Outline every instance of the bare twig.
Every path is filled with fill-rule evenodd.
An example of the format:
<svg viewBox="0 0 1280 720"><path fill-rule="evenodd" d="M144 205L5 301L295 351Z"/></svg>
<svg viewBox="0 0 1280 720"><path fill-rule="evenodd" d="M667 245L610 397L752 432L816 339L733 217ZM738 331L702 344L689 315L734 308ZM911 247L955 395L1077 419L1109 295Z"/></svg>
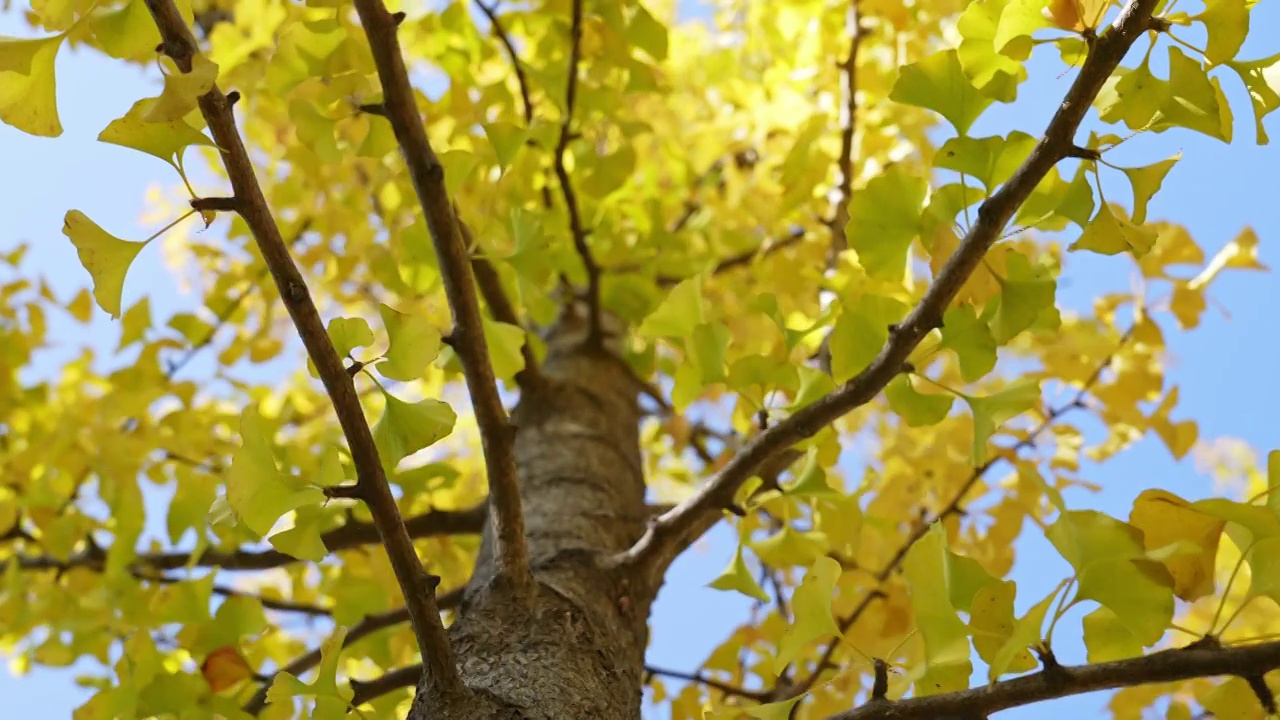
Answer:
<svg viewBox="0 0 1280 720"><path fill-rule="evenodd" d="M832 245L828 263L833 263L840 252L848 248L848 241L845 230L849 218L848 205L853 195L853 148L857 125L858 108L857 99L857 59L864 33L861 23L860 0L852 0L848 13L848 32L850 40L850 51L842 65L845 82L846 118L841 134L841 149L838 161L840 180L833 222L831 223Z"/></svg>
<svg viewBox="0 0 1280 720"><path fill-rule="evenodd" d="M350 706L357 707L396 690L413 686L417 684L423 672L423 664L416 664L392 670L372 680L351 680L350 684L354 691Z"/></svg>
<svg viewBox="0 0 1280 720"><path fill-rule="evenodd" d="M295 676L299 676L319 664L322 659L321 649L317 647L292 661L264 679L261 687L243 707L243 711L256 716L267 705L267 694L276 676L281 672L287 672ZM366 616L348 630L341 647L345 648L378 631L409 621L409 612L405 606L395 609ZM442 610L454 608L461 601L463 589L459 588L438 596L437 605Z"/></svg>
<svg viewBox="0 0 1280 720"><path fill-rule="evenodd" d="M235 122L229 98L216 85L198 100L199 108L220 151L234 194L234 208L249 228L274 279L282 299L331 400L348 445L363 494L411 614L417 640L435 686L447 693L464 693L433 593L402 521L353 383L329 338L323 322L267 204ZM196 41L173 0L145 0L162 39L160 49L172 58L181 72L190 72L197 49Z"/></svg>
<svg viewBox="0 0 1280 720"><path fill-rule="evenodd" d="M566 94L565 112L554 154L554 167L566 206L573 243L585 269L588 283L587 298L590 324L588 338L588 343L599 346L603 341L600 300L601 269L595 260L587 243L587 233L583 225L578 200L565 164L565 154L574 136L572 126L576 99L581 48L583 13L583 0L572 0L571 43Z"/></svg>
<svg viewBox="0 0 1280 720"><path fill-rule="evenodd" d="M453 316L452 345L461 363L481 438L490 491L490 522L494 528L495 554L499 571L519 594L528 590L531 577L514 453L514 426L510 423L498 392L485 337L467 248L444 182L444 169L431 146L415 102L397 34L397 26L403 14L391 15L381 0L356 0L356 9L367 34L384 95L384 105L413 182L434 245L445 290Z"/></svg>
<svg viewBox="0 0 1280 720"><path fill-rule="evenodd" d="M775 253L793 246L804 240L806 234L803 229L796 229L780 239L771 242L767 241L757 248L733 255L723 259L711 270L711 275L719 275L750 264L758 258L765 258ZM674 286L685 278L664 275L660 275L655 278L657 284L664 287Z"/></svg>
<svg viewBox="0 0 1280 720"><path fill-rule="evenodd" d="M525 328L503 287L498 273L488 259L478 253L478 247L468 225L458 215L457 219L463 239L470 253L471 265L477 286L487 305L494 320L519 327ZM515 382L522 388L530 389L541 380L537 360L528 339L528 331L521 349L525 367L515 375Z"/></svg>
<svg viewBox="0 0 1280 720"><path fill-rule="evenodd" d="M1133 686L1226 675L1243 677L1258 676L1280 667L1280 641L1226 647L1213 643L1201 643L1188 647L1165 650L1141 657L1082 666L1055 666L1024 676L966 690L914 698L895 702L874 702L831 716L828 720L925 720L935 718L980 718L1002 710L1084 693Z"/></svg>
<svg viewBox="0 0 1280 720"><path fill-rule="evenodd" d="M1015 213L1043 177L1071 151L1074 136L1093 99L1134 42L1146 29L1156 0L1131 0L1114 24L1093 43L1091 52L1039 144L1013 176L980 206L975 223L918 304L903 321L893 327L886 344L867 368L837 389L759 434L700 490L671 512L655 520L633 547L613 557L614 563L638 567L645 581L655 583L672 560L720 519L721 510L731 503L738 488L770 457L809 437L847 413L873 400L902 369L909 355L930 331L939 326L944 312Z"/></svg>
<svg viewBox="0 0 1280 720"><path fill-rule="evenodd" d="M660 668L646 664L644 669L646 673L652 676L662 676L701 684L720 691L727 696L739 697L759 702L768 702L768 693L760 691L749 690L731 685L708 677L701 673L690 673Z"/></svg>

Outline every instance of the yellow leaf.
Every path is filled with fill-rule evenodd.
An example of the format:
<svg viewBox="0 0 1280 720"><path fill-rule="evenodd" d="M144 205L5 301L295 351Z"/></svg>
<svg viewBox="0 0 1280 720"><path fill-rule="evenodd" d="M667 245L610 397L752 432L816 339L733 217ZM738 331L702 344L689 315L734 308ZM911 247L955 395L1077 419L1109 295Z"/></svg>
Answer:
<svg viewBox="0 0 1280 720"><path fill-rule="evenodd" d="M1214 592L1214 569L1219 539L1225 523L1223 519L1200 512L1187 501L1172 493L1157 489L1150 489L1142 492L1134 501L1129 520L1130 524L1143 531L1143 545L1150 552L1181 541L1189 542L1198 552L1193 554L1179 553L1161 560L1174 579L1174 594L1183 600L1192 601Z"/></svg>
<svg viewBox="0 0 1280 720"><path fill-rule="evenodd" d="M57 137L62 131L56 105L55 60L65 35L58 34L47 38L33 39L0 38L0 120L24 132L38 136Z"/></svg>
<svg viewBox="0 0 1280 720"><path fill-rule="evenodd" d="M774 672L779 673L811 642L820 638L833 636L838 633L838 628L832 615L831 606L835 591L835 584L841 573L840 564L831 557L819 557L810 567L793 597L793 620L780 641L777 655L774 659Z"/></svg>
<svg viewBox="0 0 1280 720"><path fill-rule="evenodd" d="M146 107L141 119L150 123L162 123L180 120L197 107L198 98L207 93L213 88L218 72L218 66L202 54L198 53L192 57L192 70L188 73L181 72L168 57L163 58L162 63L165 67L164 88L160 96L145 101Z"/></svg>
<svg viewBox="0 0 1280 720"><path fill-rule="evenodd" d="M201 132L190 125L181 117L159 122L148 121L145 117L152 101L146 99L136 102L124 116L111 122L97 137L100 141L135 149L159 158L177 167L176 161L185 147L192 145L213 146L213 142Z"/></svg>
<svg viewBox="0 0 1280 720"><path fill-rule="evenodd" d="M122 240L109 234L77 209L65 214L63 232L76 247L82 265L90 274L94 283L94 296L101 308L113 317L119 317L123 284L130 265L138 253L148 242L134 242Z"/></svg>
<svg viewBox="0 0 1280 720"><path fill-rule="evenodd" d="M253 677L254 673L236 647L225 646L217 649L208 655L200 667L201 673L211 688L216 693L233 687L244 680Z"/></svg>

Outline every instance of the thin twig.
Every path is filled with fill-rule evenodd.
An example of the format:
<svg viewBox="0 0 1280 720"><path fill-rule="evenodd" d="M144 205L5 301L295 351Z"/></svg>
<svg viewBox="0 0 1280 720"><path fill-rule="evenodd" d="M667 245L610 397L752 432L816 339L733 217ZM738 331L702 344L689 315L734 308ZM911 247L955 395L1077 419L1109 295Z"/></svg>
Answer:
<svg viewBox="0 0 1280 720"><path fill-rule="evenodd" d="M423 119L418 111L399 42L397 27L404 14L391 15L381 0L356 0L356 9L367 35L384 94L385 110L409 170L433 242L444 287L453 316L452 347L461 362L474 413L480 432L490 492L489 520L494 530L495 553L498 569L519 595L529 591L531 577L514 453L515 428L510 422L498 392L483 327L469 256L444 180L444 171L427 137Z"/></svg>
<svg viewBox="0 0 1280 720"><path fill-rule="evenodd" d="M565 164L565 154L574 136L572 126L577 93L582 34L583 12L583 0L572 0L571 43L566 94L565 112L554 154L554 167L566 206L574 246L583 264L588 280L587 297L589 321L588 343L598 346L603 342L600 299L601 269L594 259L587 241L587 234L582 222L578 200Z"/></svg>
<svg viewBox="0 0 1280 720"><path fill-rule="evenodd" d="M642 580L654 586L672 560L720 519L722 509L730 505L738 488L769 458L820 431L842 416L874 399L901 370L910 354L930 331L938 327L948 306L998 238L1012 216L1048 172L1073 148L1073 138L1091 103L1136 39L1146 30L1156 0L1131 0L1114 24L1096 40L1073 85L1048 126L1040 143L1013 176L981 205L974 224L919 303L903 321L894 326L886 344L866 369L837 389L759 434L705 485L673 511L655 520L633 547L613 557L615 564L638 567Z"/></svg>
<svg viewBox="0 0 1280 720"><path fill-rule="evenodd" d="M759 702L767 702L768 693L740 688L708 677L700 673L689 673L680 671L664 669L647 664L643 667L648 675L668 677L700 684L720 691L727 696L739 697Z"/></svg>
<svg viewBox="0 0 1280 720"><path fill-rule="evenodd" d="M372 680L351 680L350 684L354 691L350 706L357 707L396 690L416 686L423 673L423 664L416 664L392 670Z"/></svg>
<svg viewBox="0 0 1280 720"><path fill-rule="evenodd" d="M363 498L371 514L411 614L418 644L431 669L430 675L436 687L459 694L465 693L431 588L400 516L354 385L330 339L304 279L296 265L272 215L235 122L229 98L215 84L197 103L220 152L235 196L235 208L251 232L311 360L326 389L345 436L360 485L365 489ZM181 72L189 73L198 48L195 39L173 0L145 0L162 39L161 50L172 58Z"/></svg>
<svg viewBox="0 0 1280 720"><path fill-rule="evenodd" d="M741 267L747 266L759 258L765 258L775 253L793 246L804 240L806 235L804 229L797 229L782 238L772 242L765 242L759 247L730 256L720 261L711 271L712 276L723 274ZM658 285L664 287L672 287L680 282L685 278L663 275L659 275L654 279Z"/></svg>
<svg viewBox="0 0 1280 720"><path fill-rule="evenodd" d="M471 264L476 284L494 320L521 328L525 328L502 285L501 279L491 262L478 252L478 247L468 224L462 221L460 215L457 218L464 242L469 251ZM528 390L541 381L538 364L526 330L521 352L525 365L515 376L516 383L522 388Z"/></svg>
<svg viewBox="0 0 1280 720"><path fill-rule="evenodd" d="M848 31L850 42L849 52L841 67L845 80L846 119L841 134L841 149L838 161L840 179L833 222L831 223L832 245L828 262L833 265L838 254L848 248L848 241L845 230L849 216L848 207L853 195L853 149L857 126L858 109L857 96L857 67L858 55L864 35L860 13L860 0L852 0L848 13Z"/></svg>
<svg viewBox="0 0 1280 720"><path fill-rule="evenodd" d="M264 679L260 688L243 707L244 712L254 715L260 713L267 703L267 694L276 676L281 672L287 672L297 677L318 665L322 659L322 650L318 647L298 657ZM406 606L366 616L348 630L341 645L344 649L378 631L409 621L409 612ZM437 605L442 611L456 607L461 600L464 588L459 588L438 596Z"/></svg>

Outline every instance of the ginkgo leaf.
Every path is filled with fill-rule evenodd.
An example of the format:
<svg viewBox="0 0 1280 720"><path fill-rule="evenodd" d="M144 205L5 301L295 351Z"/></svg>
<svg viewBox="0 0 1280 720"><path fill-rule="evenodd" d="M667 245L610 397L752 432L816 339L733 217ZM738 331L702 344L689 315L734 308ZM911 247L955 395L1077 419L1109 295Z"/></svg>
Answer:
<svg viewBox="0 0 1280 720"><path fill-rule="evenodd" d="M1048 15L1052 23L1060 29L1079 32L1088 29L1097 28L1110 4L1110 0L1050 0L1048 4Z"/></svg>
<svg viewBox="0 0 1280 720"><path fill-rule="evenodd" d="M641 336L680 338L690 335L696 326L704 322L702 288L702 277L698 275L682 281L673 288L658 306L643 321L637 331Z"/></svg>
<svg viewBox="0 0 1280 720"><path fill-rule="evenodd" d="M432 445L450 434L456 421L456 414L448 404L440 400L426 399L412 403L401 400L382 389L385 405L383 415L373 429L374 440L384 467L388 469L394 469L402 459Z"/></svg>
<svg viewBox="0 0 1280 720"><path fill-rule="evenodd" d="M810 643L820 638L837 635L839 631L831 611L831 606L835 592L835 584L841 573L840 563L826 556L817 558L809 568L801 584L796 590L792 598L793 621L788 627L779 643L778 652L774 659L773 669L775 674L780 673Z"/></svg>
<svg viewBox="0 0 1280 720"><path fill-rule="evenodd" d="M113 57L131 60L140 60L154 55L156 46L160 43L161 39L155 23L145 5L145 0L130 0L115 10L99 10L90 17L89 26L102 51Z"/></svg>
<svg viewBox="0 0 1280 720"><path fill-rule="evenodd" d="M980 181L990 191L1010 178L1035 147L1038 140L1024 132L1016 131L1006 137L972 138L963 136L950 139L936 153L934 163L935 168L944 168L963 173Z"/></svg>
<svg viewBox="0 0 1280 720"><path fill-rule="evenodd" d="M956 50L942 50L901 68L898 78L889 96L891 100L932 110L946 118L960 135L965 135L974 122L993 101L973 86L962 69Z"/></svg>
<svg viewBox="0 0 1280 720"><path fill-rule="evenodd" d="M952 604L948 584L946 534L941 523L934 523L921 539L912 546L905 559L903 566L917 625L925 643L926 673L915 682L916 691L919 696L967 688L971 672L969 631Z"/></svg>
<svg viewBox="0 0 1280 720"><path fill-rule="evenodd" d="M907 306L895 299L878 295L864 295L845 304L830 334L831 366L832 378L838 383L845 382L868 366L878 353L888 338L888 328L906 315Z"/></svg>
<svg viewBox="0 0 1280 720"><path fill-rule="evenodd" d="M1014 617L1014 601L1017 585L1011 581L1003 581L985 586L975 595L969 625L974 631L972 644L989 666L988 677L993 682L1007 672L1023 672L1037 667L1037 662L1027 649L1040 641L1043 621L1056 592L1032 607L1021 620Z"/></svg>
<svg viewBox="0 0 1280 720"><path fill-rule="evenodd" d="M1040 398L1039 380L1023 379L1012 384L1005 389L984 397L961 395L972 411L974 428L974 441L971 460L976 467L986 462L986 450L987 442L1000 425L1034 407Z"/></svg>
<svg viewBox="0 0 1280 720"><path fill-rule="evenodd" d="M903 165L895 165L868 182L866 186L854 194L849 206L849 219L845 231L850 247L858 253L858 261L871 277L900 280L907 270L906 259L912 240L919 234L925 197L928 187L927 179L911 172Z"/></svg>
<svg viewBox="0 0 1280 720"><path fill-rule="evenodd" d="M159 158L175 166L182 150L191 145L213 146L213 142L201 132L190 125L182 118L161 122L149 122L143 118L150 100L137 101L124 116L111 122L97 137L100 141L135 149Z"/></svg>
<svg viewBox="0 0 1280 720"><path fill-rule="evenodd" d="M327 326L327 332L337 354L341 357L345 357L356 348L368 347L374 343L374 336L368 322L362 318L335 317L330 320Z"/></svg>
<svg viewBox="0 0 1280 720"><path fill-rule="evenodd" d="M1225 521L1221 518L1198 511L1190 502L1164 490L1150 489L1143 491L1134 501L1128 522L1143 532L1143 545L1150 552L1181 541L1190 544L1196 553L1178 553L1161 560L1173 578L1175 595L1183 600L1192 601L1215 592L1214 572L1219 540Z"/></svg>
<svg viewBox="0 0 1280 720"><path fill-rule="evenodd" d="M708 587L724 591L734 591L763 602L769 602L770 598L761 587L748 568L743 557L742 547L740 543L733 558L723 571L709 583Z"/></svg>
<svg viewBox="0 0 1280 720"><path fill-rule="evenodd" d="M800 531L787 524L779 531L762 540L752 543L751 547L762 561L771 567L779 568L797 566L806 566L825 554L829 547L824 533L813 531Z"/></svg>
<svg viewBox="0 0 1280 720"><path fill-rule="evenodd" d="M1070 246L1070 250L1087 250L1105 255L1114 255L1124 252L1129 252L1139 258L1151 250L1158 236L1158 232L1148 226L1136 224L1123 217L1123 211L1110 203L1103 203L1100 207L1098 213L1075 242Z"/></svg>
<svg viewBox="0 0 1280 720"><path fill-rule="evenodd" d="M28 39L0 37L0 121L32 135L50 137L61 136L62 130L56 103L55 60L59 49L66 35L60 34L46 38Z"/></svg>
<svg viewBox="0 0 1280 720"><path fill-rule="evenodd" d="M1211 63L1217 65L1233 59L1244 42L1249 30L1249 6L1242 0L1205 0L1205 10L1191 18L1204 23L1207 33L1207 42L1204 49L1205 58Z"/></svg>
<svg viewBox="0 0 1280 720"><path fill-rule="evenodd" d="M726 353L732 340L732 331L722 323L702 323L695 327L686 345L690 361L699 371L702 383L706 385L723 381L726 376Z"/></svg>
<svg viewBox="0 0 1280 720"><path fill-rule="evenodd" d="M1182 52L1176 45L1169 44L1169 92L1152 122L1156 129L1178 126L1193 130L1230 144L1232 137L1233 124L1231 110L1217 77L1210 78L1201 63Z"/></svg>
<svg viewBox="0 0 1280 720"><path fill-rule="evenodd" d="M1280 449L1269 451L1267 458L1267 490L1266 505L1280 518Z"/></svg>
<svg viewBox="0 0 1280 720"><path fill-rule="evenodd" d="M660 22L641 4L636 4L635 12L627 29L627 37L634 45L645 52L655 60L660 61L667 59L668 49L668 29Z"/></svg>
<svg viewBox="0 0 1280 720"><path fill-rule="evenodd" d="M957 49L957 56L967 77L984 95L1003 102L1015 101L1018 84L1028 76L1022 62L1029 57L1032 46L1029 38L1007 38L1003 52L996 51L995 42L1000 18L1006 6L1006 0L985 0L968 4L956 23L962 39Z"/></svg>
<svg viewBox="0 0 1280 720"><path fill-rule="evenodd" d="M1010 253L1006 263L1006 274L1002 277L997 277L1000 289L999 305L989 327L996 344L1004 344L1033 325L1042 314L1053 309L1056 290L1056 281L1046 267L1032 264L1029 258L1020 253Z"/></svg>
<svg viewBox="0 0 1280 720"><path fill-rule="evenodd" d="M281 472L277 466L271 447L273 429L261 416L256 405L249 405L241 416L241 444L232 457L232 463L226 474L226 495L229 505L243 524L259 536L266 536L279 518L288 512L306 504L323 502L325 496L320 488Z"/></svg>
<svg viewBox="0 0 1280 720"><path fill-rule="evenodd" d="M981 320L971 305L958 305L949 309L944 316L941 347L954 351L959 361L962 380L973 382L983 377L993 370L997 361L997 344L989 325ZM1046 294L1052 304L1052 286L1044 293L1045 280L1033 280L1030 288L1014 285L1008 299L1016 304L1023 303L1017 310L1025 310L1029 307L1043 307ZM1006 315L1005 320L1012 327L1022 322L1017 316ZM1009 328L1002 328L1007 332Z"/></svg>
<svg viewBox="0 0 1280 720"><path fill-rule="evenodd" d="M1109 123L1123 122L1128 128L1136 131L1147 127L1164 104L1170 92L1169 82L1155 77L1150 70L1149 59L1145 59L1137 68L1119 68L1104 85L1095 102L1102 120Z"/></svg>
<svg viewBox="0 0 1280 720"><path fill-rule="evenodd" d="M101 308L113 317L120 317L120 307L124 281L130 266L140 250L149 242L135 242L123 240L109 234L80 211L72 210L65 214L63 232L75 246L82 266L89 272L94 284L94 296Z"/></svg>
<svg viewBox="0 0 1280 720"><path fill-rule="evenodd" d="M744 710L748 715L757 720L789 720L792 716L792 708L805 697L801 695L790 699L748 707Z"/></svg>
<svg viewBox="0 0 1280 720"><path fill-rule="evenodd" d="M505 171L511 164L519 151L527 142L530 136L529 130L525 127L508 122L496 122L483 125L487 137L496 154L500 168Z"/></svg>
<svg viewBox="0 0 1280 720"><path fill-rule="evenodd" d="M1087 650L1087 660L1091 663L1106 662L1142 656L1146 648L1108 607L1100 606L1082 618L1084 642Z"/></svg>
<svg viewBox="0 0 1280 720"><path fill-rule="evenodd" d="M491 364L496 378L500 380L510 380L524 368L523 346L526 341L524 329L516 325L483 319L483 331L489 352Z"/></svg>
<svg viewBox="0 0 1280 720"><path fill-rule="evenodd" d="M927 426L936 424L946 417L954 402L954 397L945 393L923 394L914 387L913 376L904 374L896 377L890 382L885 391L891 408L900 415L909 427Z"/></svg>
<svg viewBox="0 0 1280 720"><path fill-rule="evenodd" d="M402 313L384 304L379 304L379 311L388 334L390 343L383 362L377 365L378 372L385 377L405 381L421 378L439 352L441 347L441 334L425 315L413 315Z"/></svg>
<svg viewBox="0 0 1280 720"><path fill-rule="evenodd" d="M211 690L216 693L233 687L241 682L254 676L254 672L236 647L228 646L218 648L208 655L200 666L201 673L208 683Z"/></svg>
<svg viewBox="0 0 1280 720"><path fill-rule="evenodd" d="M199 52L191 57L191 72L184 73L178 69L171 59L166 56L160 60L165 67L164 87L160 96L146 101L146 108L142 116L143 120L150 123L161 123L180 120L196 108L199 97L209 92L214 86L219 68L207 57Z"/></svg>
<svg viewBox="0 0 1280 720"><path fill-rule="evenodd" d="M1151 199L1160 188L1167 174L1181 157L1181 151L1173 156L1165 160L1145 166L1132 168L1122 168L1132 186L1134 198L1134 207L1132 215L1132 223L1139 225L1145 224L1148 204Z"/></svg>
<svg viewBox="0 0 1280 720"><path fill-rule="evenodd" d="M345 714L346 704L353 696L353 689L346 685L339 687L336 680L339 658L347 632L346 628L339 626L321 644L321 659L313 680L310 684L304 683L291 673L283 671L276 674L268 691L267 698L268 703L276 703L289 704L289 699L298 696L309 696L322 699L329 698L342 701Z"/></svg>
<svg viewBox="0 0 1280 720"><path fill-rule="evenodd" d="M319 562L328 555L328 550L321 538L321 526L322 516L317 513L303 513L308 508L300 508L293 527L273 535L267 539L276 549L298 559Z"/></svg>
<svg viewBox="0 0 1280 720"><path fill-rule="evenodd" d="M1239 75L1249 92L1255 123L1255 140L1258 145L1269 145L1269 139L1263 124L1263 119L1269 114L1280 107L1280 52L1265 58L1243 62L1231 61L1225 64Z"/></svg>

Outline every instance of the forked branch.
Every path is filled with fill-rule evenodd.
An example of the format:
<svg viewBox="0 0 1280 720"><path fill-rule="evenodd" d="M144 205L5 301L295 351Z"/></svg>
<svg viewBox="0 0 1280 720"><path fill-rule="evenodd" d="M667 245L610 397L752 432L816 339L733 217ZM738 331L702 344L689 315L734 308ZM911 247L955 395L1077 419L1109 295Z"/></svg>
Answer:
<svg viewBox="0 0 1280 720"><path fill-rule="evenodd" d="M412 617L415 634L435 688L448 697L465 693L430 585L400 515L354 385L330 339L308 289L273 218L237 128L228 97L216 86L199 98L198 105L222 157L233 191L233 208L250 229L309 356L326 388L349 446L363 498L374 521ZM162 39L161 50L172 58L182 73L190 72L197 47L195 39L173 0L145 0Z"/></svg>
<svg viewBox="0 0 1280 720"><path fill-rule="evenodd" d="M461 363L481 437L490 491L490 521L493 525L499 571L522 593L530 584L529 562L514 454L514 431L499 395L483 328L469 253L444 181L444 170L426 135L423 119L418 111L396 31L404 15L390 13L381 0L356 0L355 7L367 35L383 91L385 116L391 124L423 211L436 253L445 291L453 316L452 345Z"/></svg>
<svg viewBox="0 0 1280 720"><path fill-rule="evenodd" d="M756 436L748 445L694 495L653 522L634 546L613 558L613 562L635 567L645 581L654 586L671 561L719 520L722 509L730 505L738 488L772 457L875 398L903 368L907 358L928 333L939 326L946 309L1019 208L1046 174L1072 151L1074 136L1093 100L1138 37L1147 29L1157 0L1130 0L1114 23L1097 38L1076 79L1036 148L1008 181L980 205L976 221L915 308L898 324L891 328L888 341L868 367L840 387Z"/></svg>

